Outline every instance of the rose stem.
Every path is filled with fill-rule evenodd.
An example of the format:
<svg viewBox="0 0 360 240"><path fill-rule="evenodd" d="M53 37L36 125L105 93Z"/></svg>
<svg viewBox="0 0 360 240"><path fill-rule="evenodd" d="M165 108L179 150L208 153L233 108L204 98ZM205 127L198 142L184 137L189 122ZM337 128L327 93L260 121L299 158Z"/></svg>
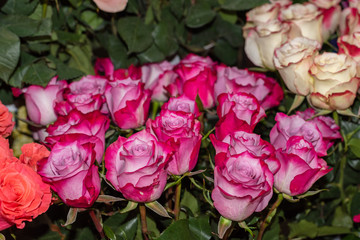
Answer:
<svg viewBox="0 0 360 240"><path fill-rule="evenodd" d="M181 189L181 181L176 185L175 196L175 203L174 210L175 220L176 222L179 218L180 212L180 205Z"/></svg>
<svg viewBox="0 0 360 240"><path fill-rule="evenodd" d="M265 231L265 230L270 223L273 216L272 217L274 210L275 212L277 208L281 203L283 199L283 196L280 192L277 197L277 199L275 203L273 204L266 217L261 223L261 224L258 236L257 235L257 240L261 240Z"/></svg>
<svg viewBox="0 0 360 240"><path fill-rule="evenodd" d="M144 240L148 240L147 232L148 232L147 228L146 213L146 208L144 204L140 202L139 207L141 222L141 229L143 234Z"/></svg>
<svg viewBox="0 0 360 240"><path fill-rule="evenodd" d="M106 237L105 236L103 230L103 229L100 222L95 213L94 210L90 210L89 213L92 220L94 224L102 239Z"/></svg>

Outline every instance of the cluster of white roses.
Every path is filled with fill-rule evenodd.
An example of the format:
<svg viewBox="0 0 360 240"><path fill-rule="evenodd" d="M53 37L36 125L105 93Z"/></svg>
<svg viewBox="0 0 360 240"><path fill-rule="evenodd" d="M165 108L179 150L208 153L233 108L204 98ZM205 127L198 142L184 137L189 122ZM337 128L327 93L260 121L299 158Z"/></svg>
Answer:
<svg viewBox="0 0 360 240"><path fill-rule="evenodd" d="M357 37L357 46L360 46L360 33L354 35L359 27L360 13L360 0L350 0L348 6L342 10L339 0L314 0L301 4L292 4L291 0L272 0L271 2L250 10L247 14L247 22L244 27L245 51L248 57L255 65L273 70L278 70L288 89L297 95L306 97L313 107L330 110L344 110L349 108L355 100L360 81L357 63L350 48L345 48L341 43ZM319 52L324 42L338 29L343 36L338 38L339 52Z"/></svg>

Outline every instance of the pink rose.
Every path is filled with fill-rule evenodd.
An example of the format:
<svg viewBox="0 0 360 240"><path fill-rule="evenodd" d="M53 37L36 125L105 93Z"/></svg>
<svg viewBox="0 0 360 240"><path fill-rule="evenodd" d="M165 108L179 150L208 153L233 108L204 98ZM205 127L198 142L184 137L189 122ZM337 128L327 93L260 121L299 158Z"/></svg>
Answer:
<svg viewBox="0 0 360 240"><path fill-rule="evenodd" d="M226 93L221 94L218 98L219 104L217 108L217 114L220 119L227 117L230 112L234 114L231 116L236 116L237 119L245 121L253 130L256 125L260 120L266 116L264 109L260 105L257 99L251 94L246 93L242 92L233 93L232 94Z"/></svg>
<svg viewBox="0 0 360 240"><path fill-rule="evenodd" d="M287 143L290 137L295 136L299 136L304 138L307 142L311 143L316 152L320 156L327 156L327 148L328 144L323 138L322 133L316 125L316 124L312 122L306 121L298 115L294 115L288 116L285 114L280 112L276 114L275 119L277 123L273 127L270 132L270 141L273 146L277 149L286 149Z"/></svg>
<svg viewBox="0 0 360 240"><path fill-rule="evenodd" d="M5 229L15 224L17 228L21 229L25 227L25 221L31 222L32 220L41 214L46 212L51 204L52 194L50 190L50 186L42 181L41 177L28 165L17 162L11 162L0 168L0 231Z"/></svg>
<svg viewBox="0 0 360 240"><path fill-rule="evenodd" d="M119 127L123 129L127 129L136 128L142 126L145 122L147 118L150 105L151 95L150 90L144 90L144 83L131 83L123 84L121 79L107 86L105 93L106 101L113 120Z"/></svg>
<svg viewBox="0 0 360 240"><path fill-rule="evenodd" d="M141 66L142 76L141 81L145 83L145 89L151 89L152 93L151 99L164 102L168 99L167 92L165 87L173 83L178 76L173 70L174 66L170 63L166 61L159 63L152 63Z"/></svg>
<svg viewBox="0 0 360 240"><path fill-rule="evenodd" d="M328 169L326 162L322 159L318 157L313 147L313 144L305 140L305 138L301 136L292 136L287 141L285 149L277 149L276 156L280 162L280 168L276 174L274 174L274 187L280 192L285 193L291 196L302 194L309 190L314 183L321 177L328 173L332 169Z"/></svg>
<svg viewBox="0 0 360 240"><path fill-rule="evenodd" d="M353 103L356 97L357 91L359 86L360 78L357 77L356 62L346 55L328 52L324 52L314 58L314 62L309 71L315 81L310 91L310 95L308 99L312 106L319 108L331 110L344 110L350 107Z"/></svg>
<svg viewBox="0 0 360 240"><path fill-rule="evenodd" d="M214 84L217 79L215 69L216 62L214 62L208 57L204 58L193 54L188 54L184 59L183 58L177 66L176 64L174 71L179 75L178 82L173 83L167 88L172 96L182 95L183 94L190 98L190 99L195 100L198 94L205 108L210 108L215 106L214 91Z"/></svg>
<svg viewBox="0 0 360 240"><path fill-rule="evenodd" d="M306 3L302 4L298 3L297 4L293 4L288 7L281 10L279 15L279 19L284 22L288 22L291 23L291 27L299 29L301 33L301 36L318 41L321 45L323 42L323 38L322 25L323 17L320 10L316 5L310 3Z"/></svg>
<svg viewBox="0 0 360 240"><path fill-rule="evenodd" d="M43 159L38 162L38 173L42 176L44 181L49 183L53 191L55 191L65 204L74 207L86 208L92 206L100 192L100 178L98 172L98 168L95 164L95 158L94 143L79 143L75 138L73 141L65 142L58 142L53 145L51 152L48 158Z"/></svg>
<svg viewBox="0 0 360 240"><path fill-rule="evenodd" d="M55 103L63 100L62 92L68 86L65 80L57 81L57 77L54 77L48 84L45 88L37 85L32 85L26 88L22 89L23 94L24 92L27 112L30 120L37 124L47 125L55 121L57 117L54 111Z"/></svg>
<svg viewBox="0 0 360 240"><path fill-rule="evenodd" d="M172 111L163 109L158 117L153 121L149 120L147 123L147 129L161 141L165 142L173 147L175 152L168 164L168 173L176 175L181 175L192 170L195 166L197 162L201 143L202 136L200 133L201 127L201 123L197 120L193 114L180 111Z"/></svg>
<svg viewBox="0 0 360 240"><path fill-rule="evenodd" d="M212 197L215 207L219 212L224 217L234 221L242 221L249 217L254 212L260 212L266 207L273 194L272 188L274 179L273 175L264 161L262 157L255 156L246 151L237 155L227 156L220 154L215 156L214 183L214 188L212 192Z"/></svg>
<svg viewBox="0 0 360 240"><path fill-rule="evenodd" d="M105 151L105 133L109 126L110 122L108 117L102 114L98 111L94 111L86 114L84 114L74 109L66 116L61 116L51 125L46 129L49 135L46 139L47 143L54 144L62 135L77 134L83 134L87 136L89 142L95 143L96 158L99 163L101 163L104 151ZM57 136L59 138L53 138Z"/></svg>
<svg viewBox="0 0 360 240"><path fill-rule="evenodd" d="M176 98L173 97L163 104L161 108L163 110L178 111L186 113L192 113L195 117L199 117L200 116L200 112L198 108L197 103L193 100L189 99L187 96L183 95L180 96Z"/></svg>
<svg viewBox="0 0 360 240"><path fill-rule="evenodd" d="M113 74L112 78L109 79L111 80L110 83L114 86L116 86L117 83L130 84L128 83L137 84L141 81L142 75L141 67L137 67L133 65L132 64L129 68L125 69L118 69L113 72Z"/></svg>
<svg viewBox="0 0 360 240"><path fill-rule="evenodd" d="M126 199L138 202L151 202L157 200L161 195L166 185L167 177L166 165L172 153L172 149L168 146L158 141L156 137L144 130L143 130L132 135L127 139L121 136L107 148L105 155L105 166L107 170L106 177L112 184L117 191L121 192Z"/></svg>
<svg viewBox="0 0 360 240"><path fill-rule="evenodd" d="M310 88L313 82L312 78L309 73L309 69L313 63L314 57L318 54L318 50L321 48L321 44L319 42L303 37L297 37L285 43L275 50L274 57L274 62L275 66L282 78L284 82L290 91L298 95L306 96L309 94Z"/></svg>
<svg viewBox="0 0 360 240"><path fill-rule="evenodd" d="M16 123L12 121L12 115L9 111L7 107L0 102L0 136L5 137L3 138L10 136L11 133L15 124Z"/></svg>
<svg viewBox="0 0 360 240"><path fill-rule="evenodd" d="M99 76L105 76L107 79L112 80L114 71L114 66L110 58L97 58L95 63L94 66L94 70L96 75Z"/></svg>
<svg viewBox="0 0 360 240"><path fill-rule="evenodd" d="M88 113L97 110L103 109L105 114L107 112L107 108L105 104L105 99L104 95L107 82L107 79L97 76L93 76L90 75L83 77L78 81L73 82L69 85L68 90L64 92L64 96L65 100L69 103L71 107L76 109L83 113Z"/></svg>
<svg viewBox="0 0 360 240"><path fill-rule="evenodd" d="M353 217L353 221L356 223L360 223L360 214L359 214L357 215L356 215Z"/></svg>
<svg viewBox="0 0 360 240"><path fill-rule="evenodd" d="M317 126L319 130L322 134L323 139L327 144L327 149L328 149L333 145L335 140L337 139L341 139L342 141L342 137L340 131L340 126L338 126L332 118L327 116L320 116L314 117L316 113L314 109L310 108L309 108L302 112L297 111L296 114L305 120L313 123Z"/></svg>
<svg viewBox="0 0 360 240"><path fill-rule="evenodd" d="M278 106L283 98L283 93L282 89L275 79L268 77L262 73L252 72L245 69L239 69L236 67L228 67L222 64L216 67L218 80L216 82L214 86L215 97L217 98L220 94L225 93L234 93L243 92L254 95L260 103L261 107L262 107L266 110L273 107Z"/></svg>
<svg viewBox="0 0 360 240"><path fill-rule="evenodd" d="M105 12L114 13L119 12L124 10L127 4L128 0L93 0L99 9L100 9Z"/></svg>

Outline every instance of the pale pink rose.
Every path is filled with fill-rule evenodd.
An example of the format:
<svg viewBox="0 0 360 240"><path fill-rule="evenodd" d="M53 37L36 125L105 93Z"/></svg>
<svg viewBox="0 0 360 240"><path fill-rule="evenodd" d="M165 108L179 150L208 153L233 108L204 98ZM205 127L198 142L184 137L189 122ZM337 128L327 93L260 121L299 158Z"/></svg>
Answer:
<svg viewBox="0 0 360 240"><path fill-rule="evenodd" d="M214 86L214 91L216 99L221 93L234 93L243 92L254 95L257 99L262 107L266 110L270 108L278 106L283 98L283 90L274 78L269 77L262 73L252 72L245 69L239 69L236 67L229 67L223 64L216 67L217 73L217 80Z"/></svg>
<svg viewBox="0 0 360 240"><path fill-rule="evenodd" d="M95 158L94 143L79 143L75 137L72 141L60 142L55 143L52 148L49 157L43 159L38 162L38 173L42 176L43 180L51 185L51 189L59 196L66 205L73 207L77 207L84 208L91 207L97 198L100 192L100 179L97 166L95 164Z"/></svg>
<svg viewBox="0 0 360 240"><path fill-rule="evenodd" d="M105 132L109 127L110 121L108 117L102 114L98 111L94 111L86 114L81 113L75 109L65 116L59 116L57 120L45 130L50 134L45 140L50 144L55 144L58 139L65 135L83 134L88 136L88 142L95 143L96 159L100 164L105 150Z"/></svg>
<svg viewBox="0 0 360 240"><path fill-rule="evenodd" d="M253 155L247 151L236 155L228 156L224 154L217 154L215 157L214 182L214 188L212 192L212 197L215 207L222 216L234 221L243 221L254 213L262 211L267 205L273 193L272 189L274 178L263 158Z"/></svg>
<svg viewBox="0 0 360 240"><path fill-rule="evenodd" d="M93 0L99 9L106 12L113 13L119 12L124 10L127 4L128 0Z"/></svg>
<svg viewBox="0 0 360 240"><path fill-rule="evenodd" d="M358 8L352 7L348 7L343 10L340 17L339 30L340 28L340 35L349 35L360 31L360 14L358 10Z"/></svg>
<svg viewBox="0 0 360 240"><path fill-rule="evenodd" d="M272 70L276 70L273 62L274 50L279 47L282 43L286 42L293 34L298 35L297 33L290 33L290 25L286 23L282 23L277 20L273 20L266 23L260 23L256 26L248 29L244 29L245 47L245 52L247 56L251 61L254 65Z"/></svg>
<svg viewBox="0 0 360 240"><path fill-rule="evenodd" d="M333 145L335 140L339 139L343 139L340 132L340 126L339 126L335 123L334 119L328 116L319 116L315 117L316 113L315 109L309 108L302 112L298 111L297 110L296 114L305 120L312 123L316 124L316 125L322 134L323 139L327 144L327 149L328 149Z"/></svg>
<svg viewBox="0 0 360 240"><path fill-rule="evenodd" d="M161 109L163 110L178 111L188 113L192 113L195 117L199 117L200 116L200 112L196 102L195 101L190 99L186 96L184 95L182 95L176 98L171 98L166 102L162 105Z"/></svg>
<svg viewBox="0 0 360 240"><path fill-rule="evenodd" d="M10 136L12 131L15 124L15 123L12 119L12 114L5 105L2 104L0 100L0 136L5 137L3 138Z"/></svg>
<svg viewBox="0 0 360 240"><path fill-rule="evenodd" d="M274 59L275 66L282 78L288 89L292 92L298 95L307 96L309 93L313 80L309 73L309 69L313 62L313 58L318 54L318 50L321 48L321 44L314 40L302 37L298 37L288 41L275 50Z"/></svg>
<svg viewBox="0 0 360 240"><path fill-rule="evenodd" d="M53 77L46 87L36 86L38 85L32 85L26 88L22 89L23 94L24 93L27 112L30 120L37 124L47 125L55 121L57 117L54 110L55 104L63 100L63 92L67 85L66 81L57 81L57 77Z"/></svg>
<svg viewBox="0 0 360 240"><path fill-rule="evenodd" d="M323 17L322 29L323 35L323 40L324 40L328 39L330 35L334 33L338 27L340 19L341 13L341 8L340 4L341 0L311 0L310 2L317 6L321 12L321 14Z"/></svg>
<svg viewBox="0 0 360 240"><path fill-rule="evenodd" d="M145 85L145 89L150 89L152 92L151 99L164 102L168 99L167 92L165 87L173 83L178 76L173 70L174 66L166 61L159 63L152 63L141 66L142 76L141 80Z"/></svg>
<svg viewBox="0 0 360 240"><path fill-rule="evenodd" d="M277 190L288 195L293 196L299 195L307 192L318 179L332 170L328 168L327 163L322 159L318 157L311 143L305 140L305 138L301 136L291 136L286 143L286 148L283 150L279 148L276 152L276 156L280 163L280 168L274 175L274 185Z"/></svg>
<svg viewBox="0 0 360 240"><path fill-rule="evenodd" d="M177 175L181 175L194 169L197 162L200 149L202 136L200 133L201 129L201 125L200 121L196 120L194 115L192 113L188 113L181 111L173 111L165 109L162 109L158 117L153 122L150 118L146 125L149 131L158 138L158 140L166 143L174 148L174 154L168 164L167 170L170 174Z"/></svg>
<svg viewBox="0 0 360 240"><path fill-rule="evenodd" d="M151 90L144 90L144 83L134 83L122 80L118 80L108 85L105 92L105 96L108 108L113 120L119 127L123 129L127 129L136 128L142 126L145 122L147 118L150 106L151 94Z"/></svg>
<svg viewBox="0 0 360 240"><path fill-rule="evenodd" d="M322 133L319 129L315 123L304 120L303 118L297 115L293 115L289 116L283 113L279 112L275 116L276 123L270 132L270 142L274 147L276 149L286 149L287 143L290 137L295 136L299 136L304 138L307 142L311 143L316 152L320 156L327 156L328 143L324 139Z"/></svg>
<svg viewBox="0 0 360 240"><path fill-rule="evenodd" d="M295 4L288 6L290 7L285 8L280 11L279 17L281 21L288 22L292 23L292 28L296 28L300 30L302 36L310 39L315 40L322 44L323 43L322 32L322 20L323 18L319 9L316 5L309 3L303 4Z"/></svg>
<svg viewBox="0 0 360 240"><path fill-rule="evenodd" d="M308 98L309 101L314 107L331 110L335 110L339 109L342 110L349 108L354 102L359 85L359 78L356 77L356 62L344 54L328 53L326 52L319 55L314 58L314 63L309 70L314 79L314 83L310 91L310 94Z"/></svg>
<svg viewBox="0 0 360 240"><path fill-rule="evenodd" d="M74 108L78 110L83 113L88 113L96 110L107 109L107 107L104 108L105 103L105 99L104 94L107 83L107 79L103 77L97 76L88 75L81 78L80 80L70 83L67 90L65 90L64 94L64 98L69 105L74 109Z"/></svg>
<svg viewBox="0 0 360 240"><path fill-rule="evenodd" d="M179 76L176 82L168 86L167 89L170 93L171 96L175 97L178 95L185 95L194 101L198 95L205 108L210 108L215 106L214 89L214 84L216 80L216 74L215 67L217 63L212 61L210 57L204 57L198 56L194 54L188 54L185 58L181 60L179 64L175 66L174 70Z"/></svg>
<svg viewBox="0 0 360 240"><path fill-rule="evenodd" d="M172 153L172 149L164 143L158 141L156 137L144 130L143 130L132 135L127 139L121 136L106 149L105 157L106 177L117 191L121 192L126 199L138 202L151 202L157 200L161 195L166 185L167 177L166 165L170 158Z"/></svg>
<svg viewBox="0 0 360 240"><path fill-rule="evenodd" d="M358 0L348 0L349 7L352 8L357 8L359 12L360 8L360 1Z"/></svg>

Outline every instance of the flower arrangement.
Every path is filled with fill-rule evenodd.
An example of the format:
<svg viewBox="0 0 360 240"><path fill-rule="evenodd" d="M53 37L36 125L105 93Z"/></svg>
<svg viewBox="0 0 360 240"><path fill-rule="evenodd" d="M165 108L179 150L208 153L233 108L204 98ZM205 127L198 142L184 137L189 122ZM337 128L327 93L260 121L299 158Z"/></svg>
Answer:
<svg viewBox="0 0 360 240"><path fill-rule="evenodd" d="M186 239L359 239L360 216L359 163L360 152L359 101L358 97L359 81L357 50L359 4L358 0L340 1L255 1L251 3L229 0L219 1L157 1L113 0L36 2L25 0L18 6L14 0L8 0L0 7L3 39L0 43L0 77L3 81L0 108L0 237L8 239Z"/></svg>

